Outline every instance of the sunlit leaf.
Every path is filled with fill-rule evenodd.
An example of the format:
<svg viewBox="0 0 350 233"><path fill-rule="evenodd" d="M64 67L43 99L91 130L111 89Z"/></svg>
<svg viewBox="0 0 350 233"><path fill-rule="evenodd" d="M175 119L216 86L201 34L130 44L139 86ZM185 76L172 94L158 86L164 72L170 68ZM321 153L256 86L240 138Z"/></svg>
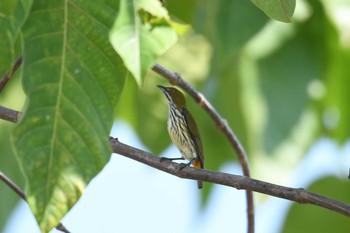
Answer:
<svg viewBox="0 0 350 233"><path fill-rule="evenodd" d="M167 12L161 5L160 1L156 0L122 0L120 4L120 10L118 16L110 33L110 40L114 48L121 57L125 65L134 77L139 87L142 83L147 71L151 68L158 56L162 54L176 42L177 38L177 34L172 25ZM175 28L181 29L177 23Z"/></svg>

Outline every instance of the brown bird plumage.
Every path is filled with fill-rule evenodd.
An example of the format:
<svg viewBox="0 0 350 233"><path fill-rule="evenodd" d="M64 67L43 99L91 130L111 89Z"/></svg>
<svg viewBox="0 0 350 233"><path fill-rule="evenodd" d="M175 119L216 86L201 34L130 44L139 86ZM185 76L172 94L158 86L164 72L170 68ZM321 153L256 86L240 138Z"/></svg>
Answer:
<svg viewBox="0 0 350 233"><path fill-rule="evenodd" d="M187 109L185 99L182 93L176 89L171 87L166 87L158 85L166 97L168 101L169 106L168 123L168 130L170 137L172 141L179 150L182 155L182 158L175 158L169 160L184 159L191 161L187 165L192 164L194 167L202 169L204 166L204 157L202 144L199 132L196 124L194 119L191 114ZM198 181L198 189L202 188L202 181Z"/></svg>

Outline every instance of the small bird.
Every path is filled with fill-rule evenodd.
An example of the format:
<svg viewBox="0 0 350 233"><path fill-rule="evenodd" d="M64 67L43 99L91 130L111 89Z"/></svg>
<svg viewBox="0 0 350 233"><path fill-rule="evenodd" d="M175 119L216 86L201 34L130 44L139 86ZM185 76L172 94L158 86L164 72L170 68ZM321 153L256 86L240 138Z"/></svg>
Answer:
<svg viewBox="0 0 350 233"><path fill-rule="evenodd" d="M187 110L184 96L181 92L174 88L157 85L162 91L167 98L169 107L167 128L169 134L172 141L179 150L182 155L182 158L163 158L170 160L189 160L189 163L183 165L183 167L192 165L196 168L203 169L204 165L204 157L202 144L199 132L196 124L194 119L189 111ZM198 188L201 189L202 187L202 181L197 181Z"/></svg>

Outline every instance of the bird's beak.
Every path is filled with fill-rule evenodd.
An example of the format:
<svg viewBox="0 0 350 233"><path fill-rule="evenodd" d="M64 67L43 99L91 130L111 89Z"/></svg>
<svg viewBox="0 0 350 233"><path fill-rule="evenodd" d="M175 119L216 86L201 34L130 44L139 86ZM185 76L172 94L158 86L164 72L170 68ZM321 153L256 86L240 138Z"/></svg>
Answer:
<svg viewBox="0 0 350 233"><path fill-rule="evenodd" d="M166 93L167 92L167 88L163 86L159 85L156 86L162 90L162 92Z"/></svg>
<svg viewBox="0 0 350 233"><path fill-rule="evenodd" d="M168 88L160 85L157 85L157 87L161 89L161 90L169 102L171 101L171 97L170 97L168 92Z"/></svg>

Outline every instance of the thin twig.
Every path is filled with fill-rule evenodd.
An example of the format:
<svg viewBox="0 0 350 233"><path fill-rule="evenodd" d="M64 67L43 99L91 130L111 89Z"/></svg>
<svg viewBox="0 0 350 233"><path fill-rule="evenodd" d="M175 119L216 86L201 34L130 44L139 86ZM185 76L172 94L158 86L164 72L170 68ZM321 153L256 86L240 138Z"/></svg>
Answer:
<svg viewBox="0 0 350 233"><path fill-rule="evenodd" d="M10 109L6 108L7 107L0 106L0 119L1 119L15 123L17 123L18 120L20 116L20 112Z"/></svg>
<svg viewBox="0 0 350 233"><path fill-rule="evenodd" d="M1 180L8 186L16 193L25 201L27 201L25 193L10 179L2 172L0 170L0 180Z"/></svg>
<svg viewBox="0 0 350 233"><path fill-rule="evenodd" d="M350 205L328 198L324 196L307 191L301 188L292 188L273 184L266 182L253 179L246 176L242 176L202 169L198 169L191 167L186 167L181 170L179 164L166 160L162 160L158 157L152 154L119 142L118 139L110 138L110 142L113 152L148 165L152 167L176 176L181 178L206 181L207 182L219 184L240 189L249 190L297 202L301 204L310 204L319 206L350 217Z"/></svg>
<svg viewBox="0 0 350 233"><path fill-rule="evenodd" d="M21 57L17 58L12 67L11 72L7 71L2 77L0 81L0 92L2 91L8 82L13 76L17 70L20 66L22 62L22 57L20 56ZM18 121L20 114L19 112L12 110L2 106L0 106L0 119L6 120L11 122L15 123Z"/></svg>
<svg viewBox="0 0 350 233"><path fill-rule="evenodd" d="M152 70L168 80L172 84L178 86L191 96L208 114L212 119L220 130L224 133L229 141L236 152L240 163L242 167L243 173L245 176L250 177L250 173L248 161L247 156L244 149L240 143L238 139L232 130L229 126L226 120L221 117L220 115L206 98L187 82L183 79L179 73L175 73L170 71L158 64L156 64L152 69ZM253 195L251 191L247 190L246 194L247 200L247 206L248 228L248 233L254 233L254 208Z"/></svg>
<svg viewBox="0 0 350 233"><path fill-rule="evenodd" d="M0 81L0 93L6 85L8 81L12 78L15 73L20 66L22 62L22 58L20 55L19 59L18 57L12 67L11 72L5 72L5 73L2 77Z"/></svg>

